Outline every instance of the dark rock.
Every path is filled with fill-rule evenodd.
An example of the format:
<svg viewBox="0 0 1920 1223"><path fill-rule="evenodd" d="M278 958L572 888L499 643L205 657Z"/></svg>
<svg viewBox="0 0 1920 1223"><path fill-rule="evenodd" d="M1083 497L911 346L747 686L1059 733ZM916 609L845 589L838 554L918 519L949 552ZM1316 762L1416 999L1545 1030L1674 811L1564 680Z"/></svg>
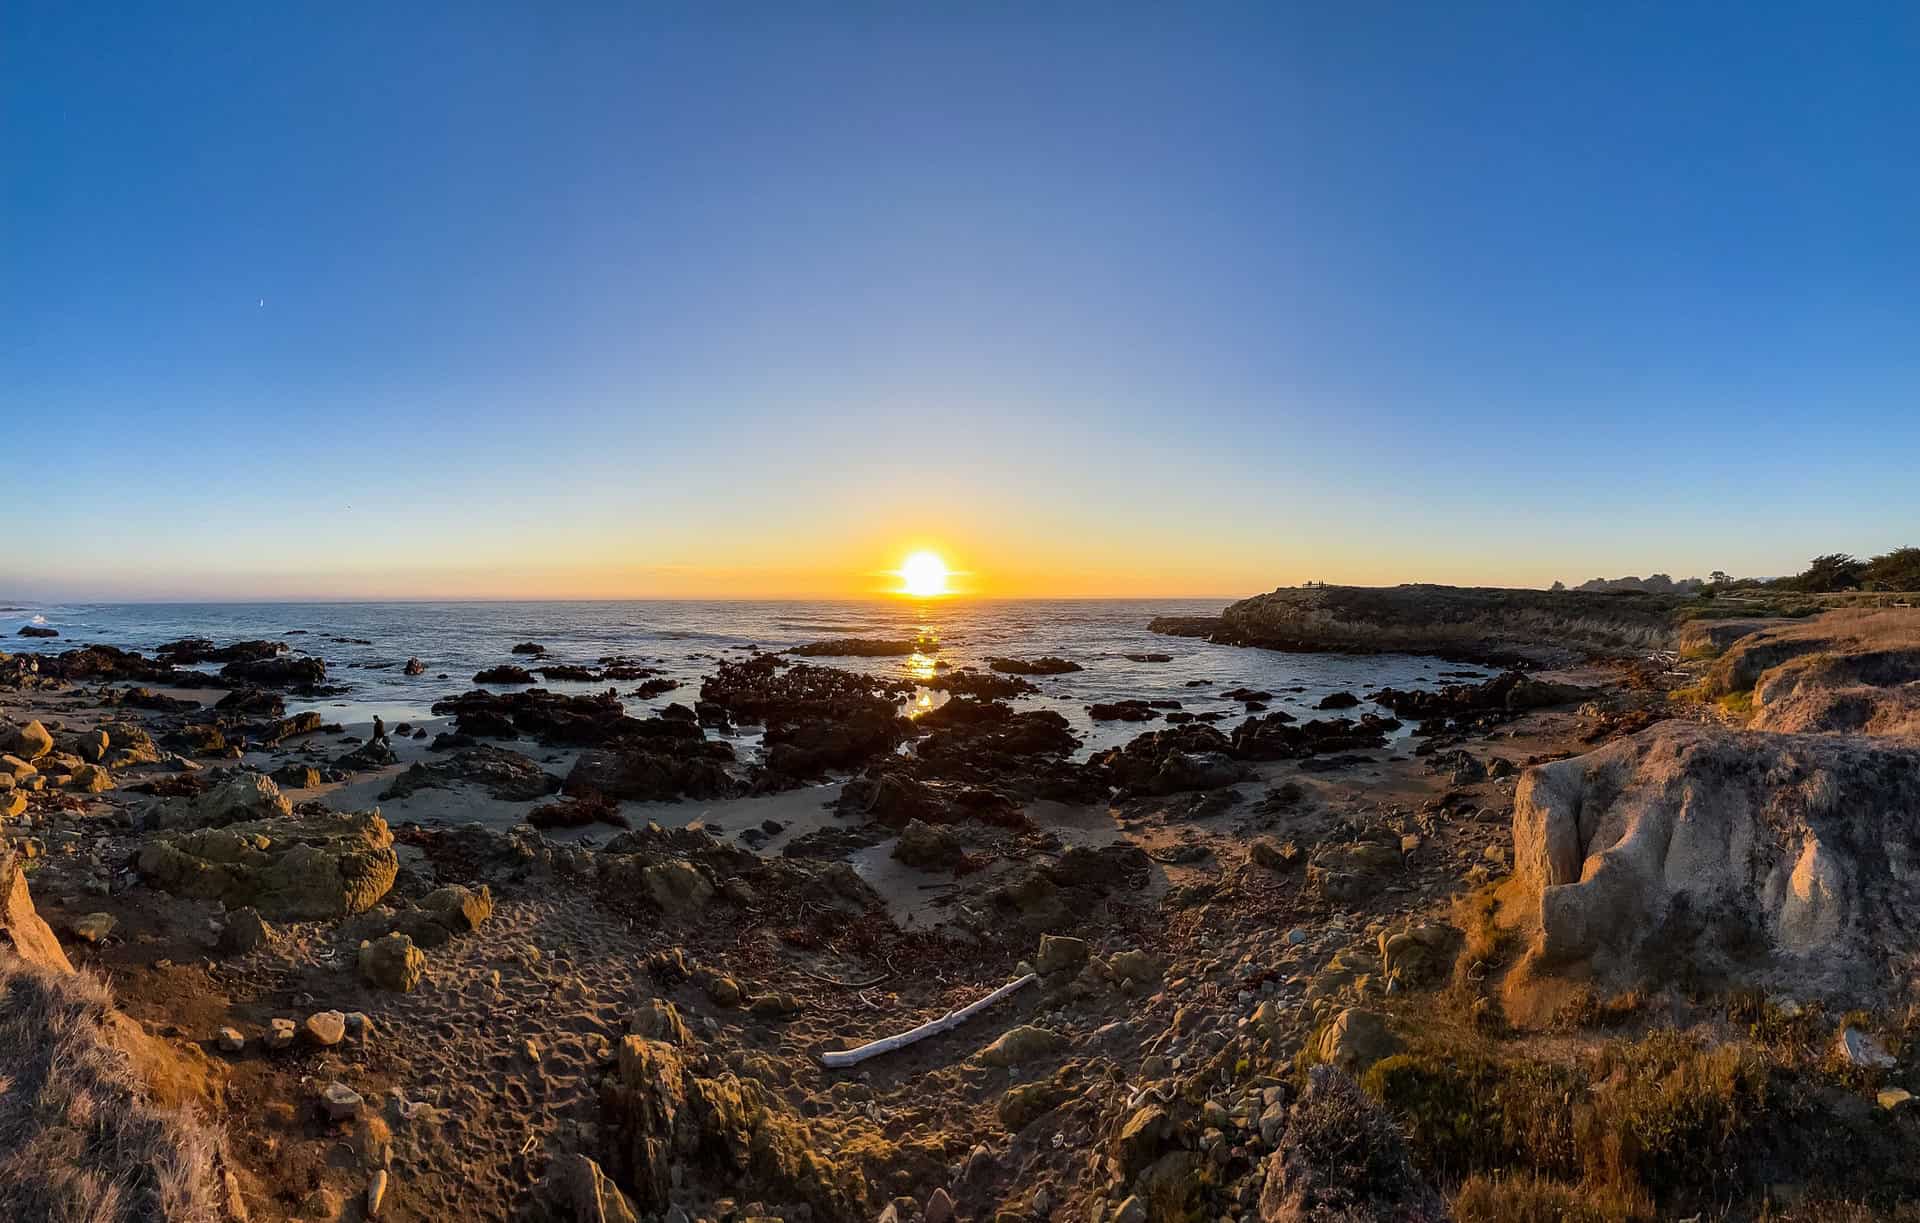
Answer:
<svg viewBox="0 0 1920 1223"><path fill-rule="evenodd" d="M921 652L932 652L938 649L937 643L923 640L899 640L844 638L819 641L788 649L784 653L795 656L806 657L834 656L875 657L907 656Z"/></svg>
<svg viewBox="0 0 1920 1223"><path fill-rule="evenodd" d="M221 669L221 677L232 681L277 688L310 689L320 684L326 677L326 667L320 659L303 656L243 659L228 663Z"/></svg>
<svg viewBox="0 0 1920 1223"><path fill-rule="evenodd" d="M524 668L509 664L502 664L476 672L472 681L476 683L502 685L525 685L534 683L534 675Z"/></svg>
<svg viewBox="0 0 1920 1223"><path fill-rule="evenodd" d="M395 778L381 797L383 801L403 798L421 789L450 787L462 784L480 786L491 796L504 801L529 801L544 797L560 788L560 779L546 772L532 759L520 753L487 744L459 751L438 760L415 763Z"/></svg>
<svg viewBox="0 0 1920 1223"><path fill-rule="evenodd" d="M892 852L892 857L909 866L928 871L959 872L966 864L966 854L963 846L954 833L916 819L908 822Z"/></svg>
<svg viewBox="0 0 1920 1223"><path fill-rule="evenodd" d="M530 738L554 746L600 745L636 733L641 721L626 716L614 690L588 695L560 695L538 687L519 692L499 693L477 690L433 703L433 714L453 716L457 731L462 735L504 738Z"/></svg>
<svg viewBox="0 0 1920 1223"><path fill-rule="evenodd" d="M1130 699L1117 702L1096 703L1087 707L1088 716L1095 721L1116 721L1138 722L1152 720L1161 716L1146 700Z"/></svg>
<svg viewBox="0 0 1920 1223"><path fill-rule="evenodd" d="M989 658L988 665L993 672L1016 675L1054 675L1082 671L1081 665L1065 658L1047 656L1029 660L1004 657Z"/></svg>
<svg viewBox="0 0 1920 1223"><path fill-rule="evenodd" d="M248 686L235 689L224 696L215 705L215 709L222 713L237 716L276 718L283 716L285 708L284 698L279 694L260 687Z"/></svg>
<svg viewBox="0 0 1920 1223"><path fill-rule="evenodd" d="M155 649L159 661L172 665L180 665L212 662L227 663L238 661L255 661L274 658L288 649L287 643L262 640L250 640L237 642L224 646L217 646L209 639L195 637L166 642Z"/></svg>

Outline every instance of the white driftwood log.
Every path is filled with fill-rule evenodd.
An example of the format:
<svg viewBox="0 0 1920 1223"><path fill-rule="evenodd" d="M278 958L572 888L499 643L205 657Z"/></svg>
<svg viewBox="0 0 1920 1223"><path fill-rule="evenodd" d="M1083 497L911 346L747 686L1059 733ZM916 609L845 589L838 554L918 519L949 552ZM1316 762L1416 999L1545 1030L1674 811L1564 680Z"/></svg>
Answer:
<svg viewBox="0 0 1920 1223"><path fill-rule="evenodd" d="M822 1064L830 1068L852 1066L875 1056L909 1046L925 1038L956 1027L1001 999L1038 979L1037 974L1029 973L970 1004L907 1031L875 1041L851 1050L826 1052L821 1055Z"/></svg>

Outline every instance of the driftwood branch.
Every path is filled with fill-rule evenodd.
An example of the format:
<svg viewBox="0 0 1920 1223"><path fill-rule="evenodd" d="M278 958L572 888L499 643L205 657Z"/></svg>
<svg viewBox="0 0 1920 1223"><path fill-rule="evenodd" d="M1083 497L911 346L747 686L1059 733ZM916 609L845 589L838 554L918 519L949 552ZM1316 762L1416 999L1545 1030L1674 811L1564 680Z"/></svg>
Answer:
<svg viewBox="0 0 1920 1223"><path fill-rule="evenodd" d="M875 1056L909 1046L925 1038L954 1028L995 1003L1037 979L1037 974L1029 973L974 1002L907 1031L875 1041L851 1050L826 1052L821 1055L822 1064L832 1069L851 1066Z"/></svg>

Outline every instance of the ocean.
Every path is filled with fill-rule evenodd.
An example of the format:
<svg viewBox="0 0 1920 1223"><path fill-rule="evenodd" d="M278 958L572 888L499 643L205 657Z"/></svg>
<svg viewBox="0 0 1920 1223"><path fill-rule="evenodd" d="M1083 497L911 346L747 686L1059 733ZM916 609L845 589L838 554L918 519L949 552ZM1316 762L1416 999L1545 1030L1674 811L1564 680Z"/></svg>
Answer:
<svg viewBox="0 0 1920 1223"><path fill-rule="evenodd" d="M1401 654L1359 656L1283 653L1152 634L1146 625L1158 615L1212 615L1224 606L1220 600L1001 600L962 598L902 600L53 604L0 608L0 651L55 652L97 642L151 654L159 643L191 635L226 642L267 637L324 660L341 694L288 703L289 710L318 709L340 722L424 720L433 701L473 688L473 673L502 662L592 664L605 655L622 655L658 668L683 686L648 700L624 698L629 712L640 716L676 700L690 705L718 660L835 637L936 638L939 660L983 667L990 656L1062 656L1081 664L1083 671L1031 679L1042 691L1019 701L1021 708L1055 708L1070 720L1088 752L1124 742L1158 723L1093 722L1085 706L1130 698L1179 700L1189 712L1221 711L1238 719L1243 705L1216 694L1239 686L1272 691L1270 707L1313 718L1315 703L1332 692L1437 686L1462 667L1436 658ZM825 665L911 679L932 664L926 657L808 659ZM632 690L634 683L554 682L539 685L560 692ZM509 647L527 640L548 647L541 660L514 657ZM16 630L31 622L59 629L59 638L20 638ZM410 656L424 661L427 674L407 678L401 669ZM1171 654L1169 662L1137 662L1126 654ZM922 703L938 703L940 694L922 693Z"/></svg>

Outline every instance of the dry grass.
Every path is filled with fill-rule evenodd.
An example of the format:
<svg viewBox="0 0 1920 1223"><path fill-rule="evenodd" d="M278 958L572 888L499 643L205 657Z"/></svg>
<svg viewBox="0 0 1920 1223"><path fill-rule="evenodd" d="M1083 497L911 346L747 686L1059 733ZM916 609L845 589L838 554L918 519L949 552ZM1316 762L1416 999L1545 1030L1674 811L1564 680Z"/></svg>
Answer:
<svg viewBox="0 0 1920 1223"><path fill-rule="evenodd" d="M1509 1174L1469 1176L1459 1190L1452 1205L1457 1223L1621 1223L1654 1217L1653 1204L1642 1195L1549 1180L1527 1171Z"/></svg>
<svg viewBox="0 0 1920 1223"><path fill-rule="evenodd" d="M160 1110L149 1101L137 1068L112 1038L111 997L105 985L93 976L60 974L32 967L9 955L0 955L0 1219L76 1223L213 1223L225 1218L216 1187L215 1136L188 1114Z"/></svg>
<svg viewBox="0 0 1920 1223"><path fill-rule="evenodd" d="M1529 1199L1552 1200L1559 1185L1579 1185L1587 1198L1612 1204L1606 1213L1572 1218L1648 1218L1648 1204L1710 1199L1738 1185L1748 1145L1769 1106L1766 1061L1744 1043L1707 1047L1672 1031L1656 1031L1639 1040L1606 1044L1598 1052L1569 1062L1513 1053L1483 1039L1421 1040L1410 1050L1374 1065L1362 1080L1367 1091L1387 1104L1403 1124L1417 1157L1443 1179L1479 1183L1469 1201L1487 1219L1558 1216L1515 1213Z"/></svg>

